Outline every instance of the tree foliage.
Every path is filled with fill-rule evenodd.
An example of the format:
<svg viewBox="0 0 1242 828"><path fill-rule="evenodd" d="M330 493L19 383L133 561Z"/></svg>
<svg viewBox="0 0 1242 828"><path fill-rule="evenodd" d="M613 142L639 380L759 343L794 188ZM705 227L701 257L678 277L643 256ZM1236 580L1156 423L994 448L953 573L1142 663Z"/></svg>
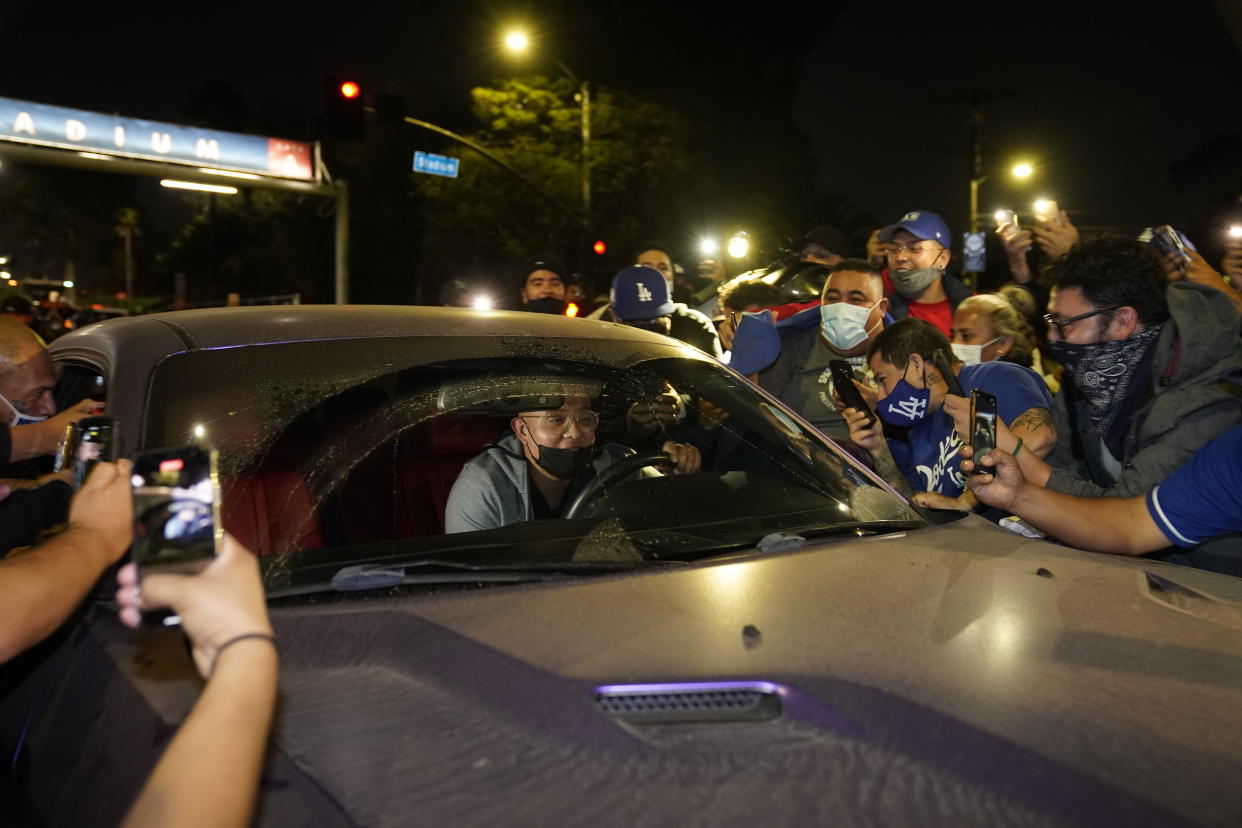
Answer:
<svg viewBox="0 0 1242 828"><path fill-rule="evenodd" d="M515 176L472 150L456 148L463 158L457 180L414 175L412 184L423 197L424 254L428 263L461 263L463 250L471 250L475 263L513 261L538 251L551 251L566 256L572 267L576 259L571 254L584 241L579 217L581 208L581 110L574 85L567 80L534 77L506 80L494 87L473 89L473 114L481 126L469 137L505 161L562 208L535 194ZM690 125L671 105L620 91L601 89L592 91L590 161L592 198L591 233L621 246L635 242L641 233L666 221L671 195L684 183L693 163Z"/></svg>

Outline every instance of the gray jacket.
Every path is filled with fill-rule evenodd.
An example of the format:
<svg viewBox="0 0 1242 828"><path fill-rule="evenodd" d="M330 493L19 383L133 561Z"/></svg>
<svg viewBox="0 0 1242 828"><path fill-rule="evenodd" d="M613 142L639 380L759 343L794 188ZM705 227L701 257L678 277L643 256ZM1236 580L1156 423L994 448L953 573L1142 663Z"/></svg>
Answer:
<svg viewBox="0 0 1242 828"><path fill-rule="evenodd" d="M1233 304L1220 292L1192 282L1179 282L1168 286L1167 299L1171 316L1157 340L1150 379L1151 396L1131 420L1123 442L1122 469L1110 488L1094 482L1083 452L1099 452L1103 442L1081 403L1075 419L1071 419L1064 390L1054 395L1052 413L1059 442L1046 460L1054 468L1046 486L1058 492L1087 497L1106 495L1127 497L1141 496L1186 462L1200 446L1242 421L1242 402L1235 393L1237 388L1221 382L1222 372L1242 366L1242 345L1238 342L1242 322Z"/></svg>
<svg viewBox="0 0 1242 828"><path fill-rule="evenodd" d="M529 492L530 478L521 444L513 434L509 434L464 465L449 494L445 512L445 533L452 533L485 530L534 519L532 500ZM601 470L630 450L618 444L604 444L594 463L596 470Z"/></svg>

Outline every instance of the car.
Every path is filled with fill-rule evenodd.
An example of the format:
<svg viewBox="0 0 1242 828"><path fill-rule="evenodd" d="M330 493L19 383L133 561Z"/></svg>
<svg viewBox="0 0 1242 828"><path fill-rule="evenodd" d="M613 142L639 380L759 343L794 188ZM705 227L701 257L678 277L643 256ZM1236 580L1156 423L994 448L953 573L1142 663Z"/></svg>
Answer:
<svg viewBox="0 0 1242 828"><path fill-rule="evenodd" d="M68 334L52 346L61 401L103 394L123 455L205 439L218 449L222 524L260 558L281 656L280 693L255 823L274 826L753 824L909 825L1235 825L1242 821L1242 602L1238 579L1152 561L1092 554L1008 532L973 514L919 510L857 459L744 378L687 345L616 324L524 313L440 308L288 306L197 310L115 319ZM119 623L105 583L76 619L5 668L0 730L20 819L46 826L118 824L203 686L175 626L131 631ZM516 414L586 389L600 415L598 444L619 445L624 468L575 504L572 516L531 520L475 532L444 534L446 500L463 465L505 434ZM665 437L699 446L704 465L698 474L659 474ZM658 395L676 394L685 413L649 434L629 414Z"/></svg>

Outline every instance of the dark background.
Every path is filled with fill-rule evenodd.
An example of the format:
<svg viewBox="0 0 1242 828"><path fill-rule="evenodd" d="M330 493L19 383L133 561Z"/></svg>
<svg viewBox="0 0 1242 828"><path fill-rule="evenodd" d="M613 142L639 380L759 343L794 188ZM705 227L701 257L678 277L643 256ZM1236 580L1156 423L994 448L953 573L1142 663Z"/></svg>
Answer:
<svg viewBox="0 0 1242 828"><path fill-rule="evenodd" d="M878 3L760 4L733 11L724 5L662 2L464 2L205 4L132 3L88 14L48 3L10 2L0 7L5 54L0 96L147 118L308 140L319 138L323 76L332 73L359 79L371 93L402 92L410 115L463 132L471 131L469 89L521 72L556 73L550 64L520 66L496 47L504 27L521 22L538 38L536 53L553 54L597 87L620 88L668 102L700 128L699 164L687 181L640 217L645 236L667 239L689 264L695 237L747 227L768 254L801 231L825 221L842 225L860 245L870 230L915 207L940 212L958 235L967 222L969 98L983 100L986 173L979 207L1024 209L1037 196L1054 197L1080 226L1135 231L1147 224L1173 223L1214 258L1242 191L1242 5L1234 2L982 4ZM384 302L434 301L434 288L454 273L420 271L416 206L406 179L412 150L453 151L435 135L409 131L374 135L362 148L328 145L330 167L349 171L354 190L353 299ZM141 203L146 224L140 267L155 290L168 290L176 234L201 207L148 181L6 163L0 174L0 203L25 179L27 190L106 211L127 198ZM309 201L300 220L279 230L306 255L300 287L312 300L331 300L331 218ZM1027 187L1012 187L1004 170L1018 156L1037 163L1037 175ZM625 264L635 239L612 239L601 272ZM231 278L215 268L190 275L201 297ZM116 254L104 251L101 265L81 280L108 283ZM275 291L288 285L256 283L226 288ZM223 251L193 249L194 257L221 259ZM500 280L510 262L490 263Z"/></svg>

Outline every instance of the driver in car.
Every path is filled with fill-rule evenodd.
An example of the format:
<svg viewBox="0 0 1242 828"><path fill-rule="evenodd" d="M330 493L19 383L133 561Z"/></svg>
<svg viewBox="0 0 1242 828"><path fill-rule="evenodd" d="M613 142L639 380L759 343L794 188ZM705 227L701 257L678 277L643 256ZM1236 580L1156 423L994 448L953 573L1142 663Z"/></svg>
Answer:
<svg viewBox="0 0 1242 828"><path fill-rule="evenodd" d="M598 473L631 451L619 443L595 444L599 418L586 393L533 398L544 405L561 403L558 407L524 409L510 421L512 433L485 448L481 454L466 463L448 495L445 518L446 533L485 530L534 519L560 517L564 508ZM674 474L691 474L700 470L700 451L691 445L667 441L660 447L671 459Z"/></svg>

